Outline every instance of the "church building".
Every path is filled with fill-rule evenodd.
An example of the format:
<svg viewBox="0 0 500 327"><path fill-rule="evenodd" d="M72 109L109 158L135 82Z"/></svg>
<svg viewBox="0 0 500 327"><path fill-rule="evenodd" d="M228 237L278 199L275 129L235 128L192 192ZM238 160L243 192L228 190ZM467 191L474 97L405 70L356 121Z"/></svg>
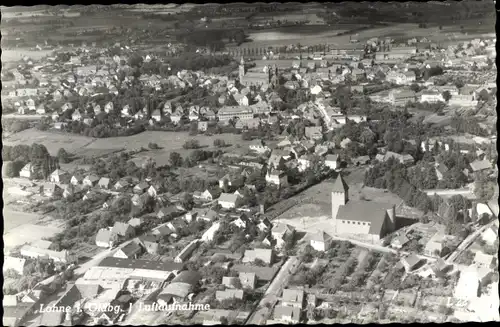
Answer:
<svg viewBox="0 0 500 327"><path fill-rule="evenodd" d="M395 205L387 203L383 203L372 201L350 201L348 194L348 185L340 175L335 182L331 193L332 201L332 218L334 222L335 233L340 234L351 234L366 235L370 237L372 241L376 242L389 233L395 230Z"/></svg>
<svg viewBox="0 0 500 327"><path fill-rule="evenodd" d="M240 84L246 87L253 86L266 88L272 86L276 86L278 83L278 69L276 65L271 66L269 65L259 68L254 68L248 71L245 67L245 62L243 56L240 61L239 70L239 80Z"/></svg>

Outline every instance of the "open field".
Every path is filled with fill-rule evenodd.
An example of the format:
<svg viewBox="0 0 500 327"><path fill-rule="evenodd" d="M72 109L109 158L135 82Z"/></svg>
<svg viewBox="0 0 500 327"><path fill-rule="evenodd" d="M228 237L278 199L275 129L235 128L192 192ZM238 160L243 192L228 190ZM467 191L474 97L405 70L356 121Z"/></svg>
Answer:
<svg viewBox="0 0 500 327"><path fill-rule="evenodd" d="M237 150L247 149L251 141L242 140L241 135L229 134L222 134L210 136L201 135L189 136L187 132L174 132L148 131L138 134L126 137L116 137L97 139L74 134L56 132L42 131L32 128L11 135L3 140L4 144L10 146L21 144L31 145L33 143L44 144L51 155L56 155L58 150L62 148L80 157L101 157L115 152L137 150L143 148L147 149L150 142L157 143L161 149L142 152L135 158L139 162L143 159L150 157L154 159L158 165L164 165L169 162L170 154L175 151L185 156L194 150L183 149L183 144L188 140L193 139L198 140L202 148L206 150L213 149L213 141L216 139L223 139L229 146L222 149L227 152L235 152L238 146L242 148Z"/></svg>
<svg viewBox="0 0 500 327"><path fill-rule="evenodd" d="M464 25L464 30L468 34L461 34L459 26L444 26L440 31L438 26L426 28L418 28L418 24L395 24L388 26L378 27L360 31L355 34L357 39L362 43L366 42L370 38L377 37L410 38L415 37L419 38L426 37L435 42L440 42L444 44L447 42L454 42L473 39L479 37L494 37L494 27L490 24L484 24L480 25L476 22L471 22ZM336 36L337 33L355 28L361 27L364 25L354 26L345 26L343 24L336 26L321 26L324 31L317 31L314 33L286 33L288 28L261 31L249 33L249 37L254 42L241 44L241 47L253 46L258 47L271 46L275 47L299 43L304 46L322 44L326 43L342 47L350 44L350 39L349 35Z"/></svg>
<svg viewBox="0 0 500 327"><path fill-rule="evenodd" d="M32 128L12 135L8 138L3 140L4 145L14 146L20 144L30 145L33 143L39 143L45 145L51 155L56 155L58 150L61 148L65 148L69 152L78 154L79 150L84 148L87 144L91 143L94 139L74 134L52 133L53 132L42 131Z"/></svg>
<svg viewBox="0 0 500 327"><path fill-rule="evenodd" d="M2 49L1 58L2 62L7 62L20 61L25 56L26 56L34 60L39 60L44 57L49 55L54 50L34 50L19 48L14 49Z"/></svg>
<svg viewBox="0 0 500 327"><path fill-rule="evenodd" d="M14 211L6 208L4 208L3 213L4 233L8 233L20 226L24 224L27 224L35 222L42 217L35 213L30 213Z"/></svg>
<svg viewBox="0 0 500 327"><path fill-rule="evenodd" d="M13 228L8 232L4 235L4 243L5 249L11 249L17 246L51 237L58 233L62 232L64 229L51 226L42 226L30 223L25 223ZM10 220L15 219L17 220L20 214L16 212L10 212L4 209L4 220L6 223ZM24 219L29 219L33 216L30 214L24 214L28 216Z"/></svg>

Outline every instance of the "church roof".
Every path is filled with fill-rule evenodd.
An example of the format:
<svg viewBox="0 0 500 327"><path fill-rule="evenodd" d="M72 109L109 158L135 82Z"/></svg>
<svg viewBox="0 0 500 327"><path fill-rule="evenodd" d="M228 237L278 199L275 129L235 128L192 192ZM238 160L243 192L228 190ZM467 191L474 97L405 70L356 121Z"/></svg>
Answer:
<svg viewBox="0 0 500 327"><path fill-rule="evenodd" d="M368 201L349 201L346 205L340 206L336 218L339 220L344 220L364 222L370 222L370 227L369 234L379 235L384 223L386 211L394 207L389 203L383 203Z"/></svg>
<svg viewBox="0 0 500 327"><path fill-rule="evenodd" d="M339 192L344 193L348 190L348 186L341 175L339 175L339 176L336 180L333 185L332 192Z"/></svg>

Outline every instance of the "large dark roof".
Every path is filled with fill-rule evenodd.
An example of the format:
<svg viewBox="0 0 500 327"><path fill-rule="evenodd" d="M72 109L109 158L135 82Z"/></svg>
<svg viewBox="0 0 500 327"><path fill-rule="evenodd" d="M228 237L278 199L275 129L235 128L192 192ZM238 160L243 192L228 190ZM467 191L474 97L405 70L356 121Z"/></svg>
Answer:
<svg viewBox="0 0 500 327"><path fill-rule="evenodd" d="M345 220L365 222L371 222L369 233L379 235L385 219L386 210L392 209L394 205L389 203L385 203L366 201L349 201L346 205L340 206L337 215L337 220Z"/></svg>
<svg viewBox="0 0 500 327"><path fill-rule="evenodd" d="M172 283L183 283L187 284L194 285L201 279L201 277L200 273L193 271L184 271L180 273L172 280L171 284Z"/></svg>
<svg viewBox="0 0 500 327"><path fill-rule="evenodd" d="M153 261L146 260L126 259L110 257L105 257L99 264L100 267L111 267L122 268L143 269L163 271L178 271L183 269L183 264L172 262L174 261L169 262Z"/></svg>

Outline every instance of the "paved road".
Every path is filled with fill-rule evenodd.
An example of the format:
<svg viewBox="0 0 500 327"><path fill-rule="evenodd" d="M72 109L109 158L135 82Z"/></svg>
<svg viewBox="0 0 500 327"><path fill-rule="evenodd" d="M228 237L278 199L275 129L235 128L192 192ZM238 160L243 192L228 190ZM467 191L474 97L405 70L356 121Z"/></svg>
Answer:
<svg viewBox="0 0 500 327"><path fill-rule="evenodd" d="M117 247L113 249L107 249L93 256L92 259L84 263L77 268L75 269L74 274L78 276L79 275L83 275L88 270L92 267L97 265L106 257L111 256L119 249L123 247L129 243L133 241L132 240L128 240Z"/></svg>
<svg viewBox="0 0 500 327"><path fill-rule="evenodd" d="M266 291L257 308L251 315L245 325L261 325L265 323L270 312L279 299L283 287L288 284L290 276L294 274L302 262L296 257L292 256L285 262L275 277ZM270 308L266 307L267 304Z"/></svg>
<svg viewBox="0 0 500 327"><path fill-rule="evenodd" d="M485 225L468 236L455 250L446 260L446 262L450 264L454 262L460 254L468 248L486 229L490 227L495 223L496 219L496 218L489 223Z"/></svg>

